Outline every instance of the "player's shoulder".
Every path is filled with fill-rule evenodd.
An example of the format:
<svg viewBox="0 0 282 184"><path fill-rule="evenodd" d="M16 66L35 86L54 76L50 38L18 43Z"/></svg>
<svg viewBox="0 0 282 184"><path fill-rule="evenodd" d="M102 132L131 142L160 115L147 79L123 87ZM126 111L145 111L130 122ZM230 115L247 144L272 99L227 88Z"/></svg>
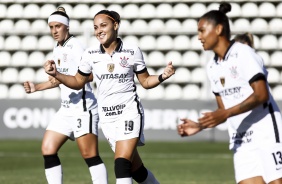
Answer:
<svg viewBox="0 0 282 184"><path fill-rule="evenodd" d="M246 44L241 43L239 42L235 42L232 47L233 47L233 52L249 53L254 53L255 51L255 50Z"/></svg>
<svg viewBox="0 0 282 184"><path fill-rule="evenodd" d="M97 43L97 44L92 45L86 49L84 53L87 54L94 55L92 54L97 54L101 53L100 44Z"/></svg>
<svg viewBox="0 0 282 184"><path fill-rule="evenodd" d="M66 41L65 46L66 47L72 49L77 49L81 50L81 49L85 50L86 47L85 46L79 39L74 36L72 36L69 38L70 39Z"/></svg>
<svg viewBox="0 0 282 184"><path fill-rule="evenodd" d="M122 45L119 51L119 52L123 53L127 53L131 55L136 55L134 54L140 55L142 52L138 46L139 45L137 45L133 43L126 42L122 42Z"/></svg>

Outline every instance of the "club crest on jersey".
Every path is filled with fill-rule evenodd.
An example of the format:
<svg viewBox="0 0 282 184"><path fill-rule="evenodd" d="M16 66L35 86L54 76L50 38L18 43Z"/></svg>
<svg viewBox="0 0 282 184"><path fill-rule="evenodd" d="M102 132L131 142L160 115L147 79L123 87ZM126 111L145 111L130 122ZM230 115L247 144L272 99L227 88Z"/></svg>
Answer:
<svg viewBox="0 0 282 184"><path fill-rule="evenodd" d="M220 77L220 81L223 87L225 86L225 77Z"/></svg>
<svg viewBox="0 0 282 184"><path fill-rule="evenodd" d="M236 78L238 77L237 67L236 66L232 66L230 69L231 73L231 77Z"/></svg>
<svg viewBox="0 0 282 184"><path fill-rule="evenodd" d="M58 66L60 66L60 59L58 59Z"/></svg>
<svg viewBox="0 0 282 184"><path fill-rule="evenodd" d="M107 67L108 71L112 73L114 71L115 65L113 63L109 63L108 65L107 63Z"/></svg>
<svg viewBox="0 0 282 184"><path fill-rule="evenodd" d="M124 56L125 57L120 57L121 60L120 63L121 66L124 67L128 66L128 62L127 62L129 58L128 58Z"/></svg>

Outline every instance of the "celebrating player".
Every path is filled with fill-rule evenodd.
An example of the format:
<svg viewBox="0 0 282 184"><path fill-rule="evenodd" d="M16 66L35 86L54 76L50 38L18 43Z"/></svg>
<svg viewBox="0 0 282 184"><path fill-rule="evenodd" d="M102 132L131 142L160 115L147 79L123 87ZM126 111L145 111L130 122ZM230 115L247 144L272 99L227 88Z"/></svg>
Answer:
<svg viewBox="0 0 282 184"><path fill-rule="evenodd" d="M25 82L24 86L26 93L32 93L37 91L44 90L60 86L61 90L61 106L59 110L48 126L42 142L42 153L44 158L46 178L49 184L59 184L63 183L62 168L58 154L57 154L62 145L69 139L76 140L81 154L89 168L93 183L98 184L107 184L107 173L106 168L98 153L98 123L99 119L97 105L97 101L92 91L89 81L92 81L93 77L92 75L82 86L80 90L74 90L69 88L62 84L54 78L50 77L49 81L43 83L35 84L31 82ZM49 16L48 22L52 36L57 41L57 45L53 48L53 61L56 63L58 72L68 75L73 75L76 73L81 56L85 49L82 46L74 36L69 33L69 18L63 7L59 7L56 11Z"/></svg>
<svg viewBox="0 0 282 184"><path fill-rule="evenodd" d="M282 123L280 111L270 92L265 71L261 57L257 55L253 49L245 44L233 41L230 41L230 34L229 21L226 13L232 10L230 3L222 3L218 10L213 10L208 12L201 17L198 23L198 37L203 46L204 50L211 50L215 52L215 57L207 64L207 72L210 83L218 105L218 109L212 112L203 113L203 117L199 118L198 123L187 119L183 119L183 124L178 125L178 133L182 136L188 136L193 135L206 128L211 128L227 121L230 139L230 148L234 153L234 166L236 182L240 184L262 184L266 183L275 184L282 184Z"/></svg>
<svg viewBox="0 0 282 184"><path fill-rule="evenodd" d="M132 178L139 183L146 184L157 184L159 183L151 172L145 168L139 155L136 147L139 145L144 145L144 137L143 133L144 121L144 114L142 105L136 91L136 86L134 80L134 74L145 89L154 88L174 74L175 70L171 62L169 62L161 75L150 75L147 70L141 50L136 46L123 42L118 36L118 30L120 23L120 17L118 13L113 11L103 10L94 15L94 29L96 38L99 40L100 44L90 48L85 51L82 57L78 72L75 76L67 76L56 71L57 64L53 61L47 61L44 66L46 73L53 76L68 87L76 89L81 89L88 79L92 71L97 86L100 122L103 132L115 154L115 172L117 184L132 184Z"/></svg>

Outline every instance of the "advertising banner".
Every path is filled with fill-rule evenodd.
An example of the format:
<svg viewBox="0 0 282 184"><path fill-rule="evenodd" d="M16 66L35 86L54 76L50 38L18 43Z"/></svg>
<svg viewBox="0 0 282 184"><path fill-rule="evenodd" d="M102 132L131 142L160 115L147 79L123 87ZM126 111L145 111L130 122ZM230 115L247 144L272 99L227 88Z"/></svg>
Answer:
<svg viewBox="0 0 282 184"><path fill-rule="evenodd" d="M145 110L145 130L144 132L146 140L169 141L193 141L198 140L221 141L228 141L228 136L226 124L224 123L215 128L206 130L194 136L183 138L178 135L176 130L176 126L181 123L180 118L188 118L197 121L198 118L201 117L201 113L211 111L217 109L215 100L206 101L196 100L143 100L142 103ZM0 139L41 139L50 120L59 108L60 104L60 100L42 100L26 99L24 100L0 100ZM100 139L105 139L102 132L100 129ZM279 101L279 106L282 106Z"/></svg>

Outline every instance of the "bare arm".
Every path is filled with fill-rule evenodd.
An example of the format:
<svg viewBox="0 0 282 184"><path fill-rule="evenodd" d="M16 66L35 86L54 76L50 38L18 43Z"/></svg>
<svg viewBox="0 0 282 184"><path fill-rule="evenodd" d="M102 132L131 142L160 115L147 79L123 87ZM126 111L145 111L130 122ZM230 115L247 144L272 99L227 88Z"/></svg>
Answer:
<svg viewBox="0 0 282 184"><path fill-rule="evenodd" d="M53 88L58 87L58 85L55 85L53 84L49 81L44 82L42 83L34 84L33 82L27 81L23 83L23 87L24 87L26 93L34 93L32 92L40 91Z"/></svg>
<svg viewBox="0 0 282 184"><path fill-rule="evenodd" d="M203 117L199 119L199 122L203 128L209 128L214 127L226 121L227 118L246 112L253 109L258 106L265 103L268 99L269 97L267 88L265 80L259 80L252 83L251 86L254 92L245 100L239 104L228 109L220 108L213 112L203 113L204 115Z"/></svg>
<svg viewBox="0 0 282 184"><path fill-rule="evenodd" d="M231 117L248 111L268 101L269 96L267 88L266 81L264 80L259 80L252 83L251 86L253 89L253 94L251 95L245 100L241 103L231 108L227 109L227 113L230 115L227 117Z"/></svg>
<svg viewBox="0 0 282 184"><path fill-rule="evenodd" d="M160 76L156 75L150 75L147 70L146 72L139 74L137 74L137 77L139 81L143 88L148 89L149 89L153 88L157 86L163 81L167 79L172 76L175 72L175 69L171 62L170 61L164 70L164 71Z"/></svg>
<svg viewBox="0 0 282 184"><path fill-rule="evenodd" d="M65 75L58 72L57 73L56 67L54 61L47 61L44 65L45 72L50 75L52 76L61 82L61 83L70 88L77 90L81 89L89 80L89 75L85 76L80 74L81 73L76 73L76 75L75 76Z"/></svg>

